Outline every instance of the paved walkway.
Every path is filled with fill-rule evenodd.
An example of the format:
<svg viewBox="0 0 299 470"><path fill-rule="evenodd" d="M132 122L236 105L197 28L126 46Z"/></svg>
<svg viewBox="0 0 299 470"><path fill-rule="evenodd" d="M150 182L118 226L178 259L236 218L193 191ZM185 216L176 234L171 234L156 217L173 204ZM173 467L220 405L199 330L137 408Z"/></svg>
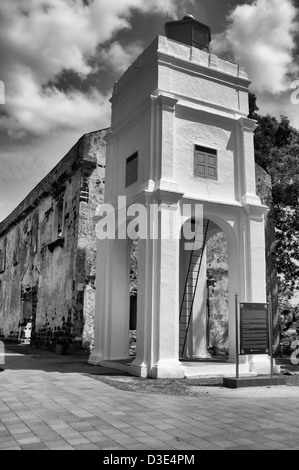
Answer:
<svg viewBox="0 0 299 470"><path fill-rule="evenodd" d="M299 449L299 387L280 386L264 389L230 390L217 387L207 387L196 397L165 396L122 391L94 379L89 373L98 374L117 373L103 368L87 365L85 357L56 356L50 353L39 356L29 356L7 351L5 369L0 375L0 450L32 449L69 450L75 449L136 450L185 450L194 451L202 449L220 450L229 449L243 450L248 449Z"/></svg>

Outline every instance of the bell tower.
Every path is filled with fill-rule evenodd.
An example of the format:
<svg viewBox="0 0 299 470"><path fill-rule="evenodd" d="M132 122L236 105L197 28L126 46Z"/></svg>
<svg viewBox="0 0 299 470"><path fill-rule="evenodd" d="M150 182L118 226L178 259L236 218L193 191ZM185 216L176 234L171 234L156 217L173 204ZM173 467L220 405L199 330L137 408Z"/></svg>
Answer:
<svg viewBox="0 0 299 470"><path fill-rule="evenodd" d="M195 359L205 357L207 352L205 244L214 233L224 232L228 245L228 338L229 361L235 361L235 292L243 302L266 302L266 292L264 219L267 212L256 193L253 135L256 123L248 117L248 97L250 81L244 69L235 63L224 60L209 52L211 36L210 28L197 21L189 14L181 20L165 24L166 36L158 36L135 61L114 86L111 100L112 106L111 130L107 139L107 153L105 203L114 208L117 215L122 214L122 223L115 230L115 237L98 241L95 347L90 359L93 365L109 361L128 361L129 307L129 279L130 225L138 204L144 208L142 223L146 226L145 234L138 239L137 351L135 360L127 363L130 373L141 376L162 377L184 377L183 358ZM182 234L187 223L201 227L201 242L196 248L187 249ZM99 229L104 213L99 205L95 218ZM187 287L193 257L194 262L192 287ZM159 206L158 217L152 217L153 206ZM252 358L247 358L244 367L248 365Z"/></svg>

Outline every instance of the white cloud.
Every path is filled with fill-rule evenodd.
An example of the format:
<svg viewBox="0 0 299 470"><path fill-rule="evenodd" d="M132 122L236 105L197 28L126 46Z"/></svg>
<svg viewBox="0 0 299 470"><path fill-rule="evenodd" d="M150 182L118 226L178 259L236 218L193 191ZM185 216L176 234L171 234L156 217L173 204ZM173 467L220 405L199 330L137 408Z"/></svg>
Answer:
<svg viewBox="0 0 299 470"><path fill-rule="evenodd" d="M48 88L48 83L55 80L60 73L67 69L72 70L84 78L97 69L92 67L87 59L97 56L100 44L104 48L100 56L106 66L122 72L136 57L140 50L140 45L123 46L118 42L107 48L107 41L111 41L116 33L126 28L130 28L130 18L135 10L144 13L168 13L170 17L175 17L177 10L182 8L185 4L192 4L194 0L111 0L90 0L88 5L81 0L16 0L0 2L0 59L1 67L0 78L6 85L6 116L1 118L0 125L15 135L21 132L46 133L61 127L75 128L80 126L99 127L104 119L109 125L109 109L106 95L98 89L88 93L77 90L62 92L53 87Z"/></svg>
<svg viewBox="0 0 299 470"><path fill-rule="evenodd" d="M299 104L293 104L291 101L291 94L293 90L289 89L291 90L285 92L285 93L274 96L270 94L266 93L259 95L258 100L259 112L263 115L268 113L275 116L285 115L289 118L291 123L295 128L299 129Z"/></svg>
<svg viewBox="0 0 299 470"><path fill-rule="evenodd" d="M123 46L119 42L115 42L107 49L102 49L100 52L100 60L104 63L103 68L111 68L117 72L120 73L124 72L130 65L133 57L137 57L142 51L142 46L139 42L131 45Z"/></svg>
<svg viewBox="0 0 299 470"><path fill-rule="evenodd" d="M109 97L102 94L94 88L86 95L79 91L73 90L66 92L61 91L53 86L49 87L44 90L33 80L31 74L24 74L15 78L15 83L19 88L19 92L9 98L9 115L0 117L0 126L7 128L10 134L18 137L22 137L26 131L35 134L46 134L54 130L67 128L72 129L81 129L82 133L90 130L92 125L100 128L105 126L109 123L110 109Z"/></svg>
<svg viewBox="0 0 299 470"><path fill-rule="evenodd" d="M294 62L293 55L295 44L294 34L298 31L298 23L296 19L297 11L291 0L257 0L250 4L237 6L228 17L229 24L225 32L214 37L211 47L216 54L222 55L231 51L235 60L245 66L251 80L254 91L259 92L268 92L274 94L283 92L289 88L288 74L294 72L298 69Z"/></svg>

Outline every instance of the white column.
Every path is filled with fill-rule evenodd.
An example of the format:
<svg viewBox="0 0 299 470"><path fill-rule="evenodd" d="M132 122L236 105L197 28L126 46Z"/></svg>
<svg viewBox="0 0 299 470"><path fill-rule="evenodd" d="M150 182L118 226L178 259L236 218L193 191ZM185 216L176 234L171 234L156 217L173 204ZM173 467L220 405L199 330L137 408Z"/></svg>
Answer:
<svg viewBox="0 0 299 470"><path fill-rule="evenodd" d="M246 211L248 215L248 239L248 248L247 252L249 279L250 281L250 290L251 298L247 301L261 303L267 302L266 285L266 273L265 250L265 235L264 216L266 211L264 207L247 206ZM270 372L270 362L268 354L262 355L248 355L249 371L262 374L264 373L269 374Z"/></svg>
<svg viewBox="0 0 299 470"><path fill-rule="evenodd" d="M178 361L179 333L179 247L180 211L177 203L182 195L178 194L158 191L156 194L160 209L157 221L152 221L152 234L156 235L156 240L149 237L145 240L140 240L138 244L138 290L137 313L137 347L136 358L130 368L135 375L147 375L155 378L176 377L184 377L183 365ZM172 236L173 232L176 236Z"/></svg>
<svg viewBox="0 0 299 470"><path fill-rule="evenodd" d="M162 145L161 146L161 161L160 174L158 174L161 180L172 181L174 180L174 167L175 163L174 158L174 147L175 125L175 107L178 101L179 100L165 95L161 95L157 98L161 108L161 134L160 136Z"/></svg>
<svg viewBox="0 0 299 470"><path fill-rule="evenodd" d="M241 241L237 234L238 227L235 227L235 237L228 237L228 301L229 341L228 339L229 347L229 362L236 362L236 307L235 309L236 301L236 292L238 295L241 301L244 292L243 285L246 281L242 263L242 258L240 255L240 245Z"/></svg>
<svg viewBox="0 0 299 470"><path fill-rule="evenodd" d="M239 118L240 132L240 142L239 155L241 171L241 199L244 204L260 204L260 198L256 194L255 168L254 151L254 130L256 129L257 125L255 121L247 118Z"/></svg>
<svg viewBox="0 0 299 470"><path fill-rule="evenodd" d="M108 240L97 240L97 268L95 310L94 339L94 348L89 358L88 362L95 365L99 364L105 357L105 343L106 333L108 325L106 303L107 303L106 288L106 276L109 276L109 263L107 263L107 259L108 255L107 250Z"/></svg>
<svg viewBox="0 0 299 470"><path fill-rule="evenodd" d="M129 255L128 257L129 245L128 240L110 240L107 239L102 241L98 241L97 266L96 293L95 320L95 340L94 349L89 359L89 363L97 364L104 360L129 359Z"/></svg>

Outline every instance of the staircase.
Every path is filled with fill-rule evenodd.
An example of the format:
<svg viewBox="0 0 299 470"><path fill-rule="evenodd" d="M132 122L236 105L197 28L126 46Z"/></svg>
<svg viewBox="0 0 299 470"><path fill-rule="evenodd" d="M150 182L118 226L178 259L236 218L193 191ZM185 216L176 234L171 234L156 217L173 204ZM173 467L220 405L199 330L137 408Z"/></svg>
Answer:
<svg viewBox="0 0 299 470"><path fill-rule="evenodd" d="M201 268L203 253L205 248L208 229L209 221L205 221L203 225L202 230L196 231L193 247L191 254L181 305L179 321L179 358L184 357L188 332L192 316L195 295Z"/></svg>

